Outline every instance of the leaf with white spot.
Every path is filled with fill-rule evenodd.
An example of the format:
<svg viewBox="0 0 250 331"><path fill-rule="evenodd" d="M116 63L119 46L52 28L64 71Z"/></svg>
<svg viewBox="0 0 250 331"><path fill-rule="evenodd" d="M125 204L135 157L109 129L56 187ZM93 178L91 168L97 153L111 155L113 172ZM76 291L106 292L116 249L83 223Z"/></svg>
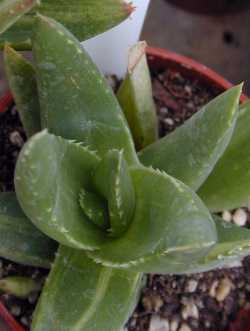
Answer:
<svg viewBox="0 0 250 331"><path fill-rule="evenodd" d="M36 228L24 214L20 207L16 198L15 193L0 193L0 256L15 262L27 265L48 268L53 260L55 252L57 248L57 244L46 236Z"/></svg>
<svg viewBox="0 0 250 331"><path fill-rule="evenodd" d="M83 249L94 249L99 247L101 243L105 242L105 235L102 230L95 225L84 215L79 203L79 195L83 187L87 190L91 190L91 176L93 168L97 166L99 160L97 156L86 148L57 136L48 133L46 130L33 136L24 146L18 158L15 176L15 186L18 199L22 208L31 221L42 231L50 237L65 245L72 247Z"/></svg>
<svg viewBox="0 0 250 331"><path fill-rule="evenodd" d="M131 135L120 107L112 91L104 77L102 76L74 36L67 31L62 25L49 18L39 16L34 34L33 49L37 71L38 86L41 108L41 114L42 126L49 129L50 132L68 139L75 139L82 142L98 152L100 156L105 155L108 150L113 149L124 150L124 157L129 164L138 162Z"/></svg>
<svg viewBox="0 0 250 331"><path fill-rule="evenodd" d="M32 326L32 331L46 331L50 330L71 331L78 331L82 330L95 331L116 331L121 329L131 314L138 300L142 284L142 278L140 273L114 269L104 267L95 263L87 257L84 252L64 247L61 247L51 272L49 276L34 315Z"/></svg>
<svg viewBox="0 0 250 331"><path fill-rule="evenodd" d="M142 163L147 166L152 166L164 171L183 182L196 191L207 178L220 158L223 154L229 143L232 136L235 125L237 119L239 100L242 88L241 84L222 94L213 100L201 110L173 132L148 147L139 153L139 158Z"/></svg>
<svg viewBox="0 0 250 331"><path fill-rule="evenodd" d="M109 29L110 29L128 18L134 8L122 0L63 0L42 0L40 5L17 21L16 24L3 34L0 38L0 48L6 41L17 49L22 50L31 49L32 32L36 17L36 12L53 18L67 27L76 37L82 41L88 39ZM0 18L0 30L11 22L18 19L16 15L16 11L22 9L22 14L39 2L37 0L0 0L0 10L1 14ZM13 14L11 8L13 8Z"/></svg>
<svg viewBox="0 0 250 331"><path fill-rule="evenodd" d="M40 2L39 0L1 0L0 3L0 35L4 32L9 28L17 21L26 13L30 11L33 7L41 3ZM3 39L1 39L5 41L7 40ZM5 38L3 37L1 36L1 38Z"/></svg>

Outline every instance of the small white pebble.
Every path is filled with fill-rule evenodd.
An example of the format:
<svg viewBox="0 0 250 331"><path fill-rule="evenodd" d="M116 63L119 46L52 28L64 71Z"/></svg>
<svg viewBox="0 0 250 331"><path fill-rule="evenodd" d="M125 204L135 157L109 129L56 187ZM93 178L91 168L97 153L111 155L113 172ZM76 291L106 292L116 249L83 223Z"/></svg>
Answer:
<svg viewBox="0 0 250 331"><path fill-rule="evenodd" d="M236 225L241 226L245 226L247 221L247 214L244 209L241 208L236 210L233 216L233 220Z"/></svg>
<svg viewBox="0 0 250 331"><path fill-rule="evenodd" d="M232 288L232 284L231 282L228 278L224 278L219 284L217 289L216 292L216 300L219 302L223 302L230 293Z"/></svg>
<svg viewBox="0 0 250 331"><path fill-rule="evenodd" d="M164 115L168 113L168 109L165 107L161 107L160 110L160 114Z"/></svg>
<svg viewBox="0 0 250 331"><path fill-rule="evenodd" d="M229 211L225 210L222 215L223 220L227 222L231 222L232 220L232 215Z"/></svg>
<svg viewBox="0 0 250 331"><path fill-rule="evenodd" d="M24 143L23 139L18 131L14 131L10 134L9 138L12 144L18 146L18 147L22 147L22 146Z"/></svg>
<svg viewBox="0 0 250 331"><path fill-rule="evenodd" d="M168 320L164 319L161 318L157 316L153 316L150 321L150 324L149 331L170 331L169 328L169 324Z"/></svg>
<svg viewBox="0 0 250 331"><path fill-rule="evenodd" d="M190 327L186 324L184 324L186 323L182 324L179 330L180 331L192 331Z"/></svg>
<svg viewBox="0 0 250 331"><path fill-rule="evenodd" d="M188 318L192 318L197 319L199 318L199 311L197 307L194 303L190 302L187 305L186 304L182 310L182 316L184 320L188 320Z"/></svg>
<svg viewBox="0 0 250 331"><path fill-rule="evenodd" d="M174 121L170 118L166 118L165 120L164 118L164 122L169 125L172 126L174 125Z"/></svg>
<svg viewBox="0 0 250 331"><path fill-rule="evenodd" d="M179 321L177 319L173 319L170 324L170 331L177 331L179 325Z"/></svg>
<svg viewBox="0 0 250 331"><path fill-rule="evenodd" d="M21 308L19 306L13 305L10 310L12 315L17 316L19 316L21 313Z"/></svg>
<svg viewBox="0 0 250 331"><path fill-rule="evenodd" d="M211 286L209 291L209 295L212 297L215 297L216 295L216 291L218 287L219 282L217 280L213 282Z"/></svg>
<svg viewBox="0 0 250 331"><path fill-rule="evenodd" d="M189 280L186 286L186 291L190 293L194 293L196 291L198 284L199 283L195 280L191 279L192 280Z"/></svg>

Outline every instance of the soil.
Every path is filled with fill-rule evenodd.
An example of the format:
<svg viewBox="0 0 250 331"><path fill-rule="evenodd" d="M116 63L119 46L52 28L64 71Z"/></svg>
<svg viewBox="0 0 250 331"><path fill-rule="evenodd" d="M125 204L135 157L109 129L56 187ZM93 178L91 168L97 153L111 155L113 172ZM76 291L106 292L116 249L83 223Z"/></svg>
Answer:
<svg viewBox="0 0 250 331"><path fill-rule="evenodd" d="M211 272L187 276L161 275L150 275L141 296L139 304L124 330L129 331L227 331L229 325L235 318L240 308L250 309L250 257L245 259L242 265L226 270L218 270ZM163 72L152 73L154 97L156 102L159 121L159 133L161 137L172 131L190 117L205 104L219 94L218 90L205 85L197 80L190 80L171 70ZM1 142L0 151L0 190L5 191L13 190L13 174L17 156L26 138L14 106L4 114L0 114L0 138ZM24 301L5 294L0 297L14 316L28 330L31 319L31 315L38 298L38 293L34 293ZM27 268L0 258L0 278L9 275L18 275L23 274L43 280L47 272L36 268ZM240 208L241 224L250 228L250 213L247 207ZM235 221L238 210L225 213L223 217L229 221ZM117 82L111 79L115 88ZM242 222L242 212L244 217Z"/></svg>

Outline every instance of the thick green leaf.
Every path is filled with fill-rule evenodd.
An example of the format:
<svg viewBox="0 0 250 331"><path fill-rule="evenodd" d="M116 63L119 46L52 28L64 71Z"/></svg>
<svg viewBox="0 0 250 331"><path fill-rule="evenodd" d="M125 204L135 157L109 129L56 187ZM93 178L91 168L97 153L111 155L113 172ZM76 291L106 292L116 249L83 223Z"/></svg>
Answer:
<svg viewBox="0 0 250 331"><path fill-rule="evenodd" d="M146 272L153 272L162 274L167 273L181 274L206 272L218 268L230 267L233 263L239 261L244 257L250 254L250 230L245 228L240 227L230 223L225 222L220 218L214 215L214 219L218 235L218 241L207 254L201 258L197 255L194 259L192 256L188 257L181 254L170 254L165 257L160 256L156 259L152 259L138 266L131 267L130 270L137 271L143 270Z"/></svg>
<svg viewBox="0 0 250 331"><path fill-rule="evenodd" d="M250 133L249 129L250 125L250 101L241 106L238 121L231 141L226 151L215 167L213 171L198 193L212 211L220 211L226 209L233 209L244 205L250 202Z"/></svg>
<svg viewBox="0 0 250 331"><path fill-rule="evenodd" d="M108 217L108 213L107 204L104 199L101 198L98 194L87 191L85 189L81 189L79 198L80 206L82 207L83 211L88 218L95 224L104 230L108 228L109 224Z"/></svg>
<svg viewBox="0 0 250 331"><path fill-rule="evenodd" d="M143 150L139 155L140 161L147 166L151 165L155 168L163 170L174 177L182 181L196 191L206 179L211 172L218 160L223 154L231 138L236 120L240 94L242 89L242 84L229 90L213 100L184 124L173 132L152 145Z"/></svg>
<svg viewBox="0 0 250 331"><path fill-rule="evenodd" d="M41 289L41 282L38 281L31 278L18 276L10 276L0 280L0 291L2 291L5 293L13 295L20 298L28 298L29 295L35 292L39 292Z"/></svg>
<svg viewBox="0 0 250 331"><path fill-rule="evenodd" d="M109 29L120 23L128 17L133 10L132 6L128 5L122 0L107 0L103 1L97 0L42 0L40 7L36 8L39 13L43 15L49 16L60 22L64 25L75 35L82 41L92 37ZM33 11L23 17L10 29L0 38L0 46L6 41L21 50L30 49L31 45L32 30L35 19L36 11ZM38 2L29 0L15 1L10 2L22 3L29 4Z"/></svg>
<svg viewBox="0 0 250 331"><path fill-rule="evenodd" d="M52 331L56 330L65 331L81 331L85 330L92 331L116 331L120 330L132 312L137 301L141 286L141 274L127 271L108 268L96 264L86 256L84 252L61 247L51 273L45 286L33 320L32 331Z"/></svg>
<svg viewBox="0 0 250 331"><path fill-rule="evenodd" d="M95 153L91 152L87 148L75 143L50 134L45 130L35 135L26 143L19 156L16 169L15 180L15 185L17 196L22 208L26 214L38 228L50 237L67 246L83 249L96 249L105 239L105 234L85 216L80 206L79 197L82 188L91 191L91 176L93 168L97 166L99 160Z"/></svg>
<svg viewBox="0 0 250 331"><path fill-rule="evenodd" d="M41 106L42 126L48 128L50 132L68 139L75 139L82 142L98 152L101 155L105 155L107 151L113 148L119 150L123 149L126 160L130 163L137 162L137 158L134 148L133 142L125 119L118 103L111 89L107 84L106 80L99 72L88 56L81 47L79 42L62 26L51 19L40 16L35 30L34 43L34 52L38 76L38 83Z"/></svg>
<svg viewBox="0 0 250 331"><path fill-rule="evenodd" d="M124 160L122 151L112 150L106 155L95 170L93 177L95 186L100 194L107 199L109 211L109 217L110 227L109 231L111 236L118 237L125 231L126 231L132 219L135 207L135 194L132 181L126 161Z"/></svg>
<svg viewBox="0 0 250 331"><path fill-rule="evenodd" d="M12 25L21 18L24 14L28 12L35 6L41 3L40 2L39 0L1 0L0 3L0 35L4 32Z"/></svg>
<svg viewBox="0 0 250 331"><path fill-rule="evenodd" d="M137 265L143 264L150 259L154 265L154 260L161 256L166 257L169 255L177 253L184 259L204 256L207 252L217 241L217 235L215 226L213 220L208 211L199 198L185 185L164 173L150 169L140 167L132 169L131 173L136 194L136 207L133 220L127 232L120 238L107 243L102 246L100 250L88 253L89 255L97 261L107 266L127 268ZM154 266L153 273L160 269L168 268L167 262L163 258L162 265ZM143 271L143 267L139 270Z"/></svg>
<svg viewBox="0 0 250 331"><path fill-rule="evenodd" d="M40 115L40 108L37 88L36 77L35 71L31 63L29 62L21 55L8 46L6 46L4 54L5 64L5 68L11 90L14 97L17 108L20 114L21 120L26 132L29 137L41 130Z"/></svg>
<svg viewBox="0 0 250 331"><path fill-rule="evenodd" d="M51 261L53 261L55 251L57 246L55 242L42 234L26 217L19 206L14 193L0 193L0 256L22 264L35 266L49 268Z"/></svg>
<svg viewBox="0 0 250 331"><path fill-rule="evenodd" d="M146 42L141 42L131 48L129 58L128 73L119 90L117 95L118 99L126 117L132 133L137 151L156 141L158 136L156 109L153 98L151 78L148 66L145 52L146 52Z"/></svg>

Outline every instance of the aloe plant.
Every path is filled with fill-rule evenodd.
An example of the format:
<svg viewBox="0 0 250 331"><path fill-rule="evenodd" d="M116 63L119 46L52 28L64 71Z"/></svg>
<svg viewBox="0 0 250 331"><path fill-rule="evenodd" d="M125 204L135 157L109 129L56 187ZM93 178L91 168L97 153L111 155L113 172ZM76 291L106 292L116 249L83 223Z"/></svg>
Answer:
<svg viewBox="0 0 250 331"><path fill-rule="evenodd" d="M205 189L222 166L225 170L223 176L229 175L227 159L233 159L239 167L245 168L245 163L237 160L236 145L246 140L246 131L242 136L242 125L249 117L245 109L250 108L250 104L245 104L239 113L239 102L242 86L237 86L219 96L170 135L155 142L156 123L147 65L140 44L133 48L131 61L136 58L134 71L129 67L128 76L118 94L119 104L110 87L72 34L59 23L50 18L39 15L36 21L32 41L34 58L34 67L7 45L5 49L5 63L7 75L24 125L30 137L19 155L15 173L15 193L1 193L0 198L0 254L19 263L51 268L34 315L32 331L46 331L50 330L119 331L126 321L138 300L145 273L188 273L208 270L223 266L250 253L250 231L225 223L210 211L199 195L209 202L209 193L218 195L218 210L222 210L227 197L219 184L213 186L214 191ZM250 185L246 184L227 206L244 203L248 198ZM131 132L147 146L137 153ZM143 122L143 112L153 121L147 127ZM243 181L249 181L248 172L237 172ZM230 189L237 188L237 182L232 180ZM148 78L141 81L139 76ZM137 148L145 147L138 144Z"/></svg>

